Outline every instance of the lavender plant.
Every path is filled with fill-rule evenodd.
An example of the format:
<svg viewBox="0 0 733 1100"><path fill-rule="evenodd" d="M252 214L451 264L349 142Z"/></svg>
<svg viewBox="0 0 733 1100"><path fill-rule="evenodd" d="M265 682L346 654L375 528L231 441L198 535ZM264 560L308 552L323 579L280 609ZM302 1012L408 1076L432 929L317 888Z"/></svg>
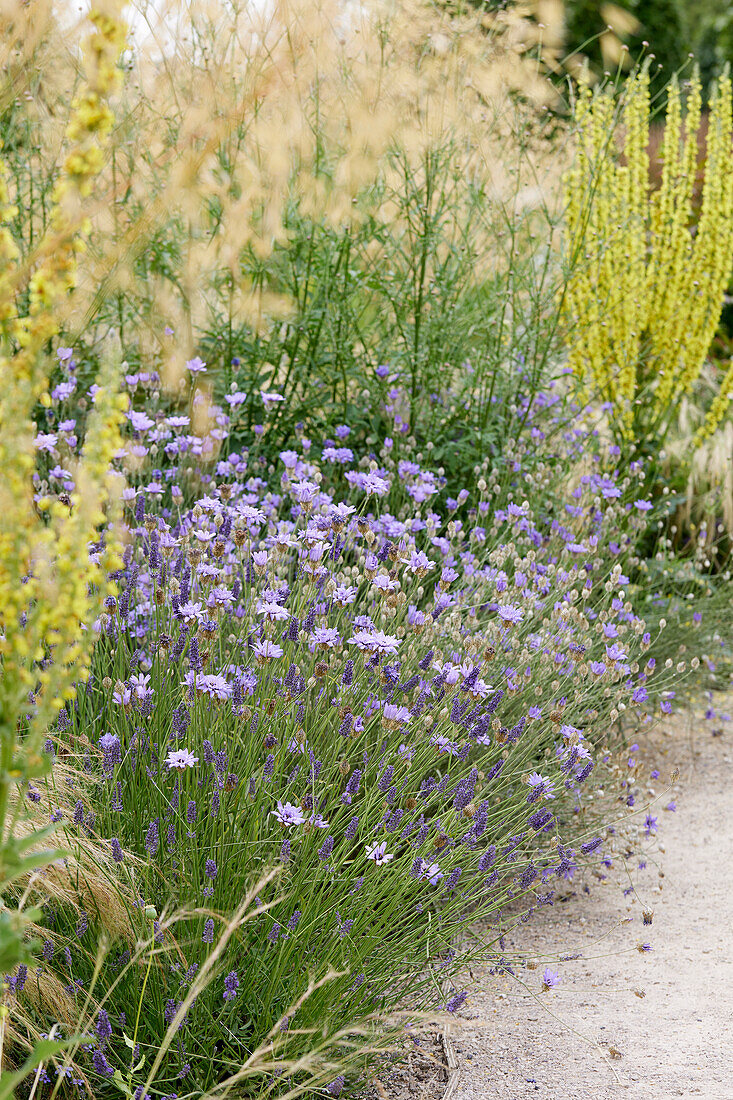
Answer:
<svg viewBox="0 0 733 1100"><path fill-rule="evenodd" d="M627 551L618 531L643 527L648 504L629 484L590 466L564 502L528 503L518 453L514 455L515 487L480 477L449 498L444 478L386 441L379 457L352 453L347 425L319 447L303 436L270 467L253 448L217 456L231 426L228 414L206 402L204 362L186 364L193 383L188 416L132 408L122 464L139 463L138 486L126 489L129 536L115 598L107 599L91 678L60 720L55 743L84 767L93 785L73 813L77 834L101 837L144 908L197 908L172 929L160 925L155 968L126 968L125 948L101 978L110 985L99 1041L87 1052L100 1089L116 1073L129 1074L132 1005L140 1050L149 1062L234 908L266 868L279 867L279 877L258 894L259 915L230 939L214 979L192 1001L150 1085L205 1093L222 1081L276 1028L283 1059L306 1052L314 1034L353 1036L346 1071L380 1017L408 1004L414 1013L456 1008L464 996L459 971L474 952L497 950L507 904L523 914L552 901L554 885L601 850L606 831L595 802L584 795L615 762L612 730L624 711L669 711L675 670L658 670L644 655L654 641L628 597ZM72 984L87 982L94 929L71 923L59 907L55 934L67 945ZM290 1014L304 990L330 968L335 973ZM479 946L464 931L478 921L490 922ZM61 432L39 444L60 459ZM569 433L566 454L577 452L584 432ZM210 463L190 477L192 451ZM196 502L187 501L181 483L201 486ZM273 1091L287 1086L275 1078L261 1085ZM262 394L265 409L278 395Z"/></svg>

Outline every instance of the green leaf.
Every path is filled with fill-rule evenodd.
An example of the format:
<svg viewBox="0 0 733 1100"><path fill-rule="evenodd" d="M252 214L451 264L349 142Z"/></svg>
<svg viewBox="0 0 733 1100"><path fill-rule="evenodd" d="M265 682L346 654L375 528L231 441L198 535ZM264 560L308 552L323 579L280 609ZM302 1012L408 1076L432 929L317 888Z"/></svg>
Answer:
<svg viewBox="0 0 733 1100"><path fill-rule="evenodd" d="M116 1069L111 1080L115 1083L122 1093L129 1097L132 1097L133 1093L131 1088L119 1069Z"/></svg>

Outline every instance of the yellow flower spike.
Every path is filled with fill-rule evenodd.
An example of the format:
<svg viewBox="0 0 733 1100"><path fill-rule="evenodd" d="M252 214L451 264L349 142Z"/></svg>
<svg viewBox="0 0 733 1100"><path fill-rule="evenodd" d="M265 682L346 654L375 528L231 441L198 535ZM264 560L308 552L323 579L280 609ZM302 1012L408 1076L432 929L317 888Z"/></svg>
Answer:
<svg viewBox="0 0 733 1100"><path fill-rule="evenodd" d="M125 41L125 25L115 17L116 5L108 4L106 12L91 15L97 31L86 45L86 82L75 102L67 137L74 143L53 193L48 232L37 249L37 264L28 284L27 315L14 318L19 285L18 252L6 227L11 216L5 170L0 161L0 329L16 339L19 350L0 359L4 382L0 395L0 513L4 517L0 537L0 652L3 662L0 697L4 736L13 736L16 716L26 712L28 691L42 685L25 743L29 752L34 752L59 708L75 695L74 683L88 666L94 635L91 625L101 612L104 596L115 589L105 573L122 559L113 539L121 505L116 495L110 496L109 468L114 451L120 447L119 430L127 400L116 393L120 357L109 356L103 366L76 476L77 486L72 509L46 497L34 502L35 428L32 417L35 401L48 406L48 363L44 347L58 333L57 306L75 289L78 248L90 225L82 204L104 160L103 143L114 121L106 99L117 83L117 59ZM88 560L88 547L102 523L108 524L107 549L96 564ZM49 654L53 661L43 670L36 665ZM82 203L67 203L68 196L78 196ZM6 796L0 779L0 801Z"/></svg>
<svg viewBox="0 0 733 1100"><path fill-rule="evenodd" d="M567 211L565 241L572 268L563 308L569 364L588 394L593 389L611 406L610 417L618 436L646 436L651 443L664 434L682 399L692 393L719 321L725 287L733 264L733 131L731 82L727 74L719 79L711 96L702 200L696 226L693 207L698 164L702 104L700 79L696 73L690 79L684 104L676 81L668 89L665 130L661 146L662 175L658 189L650 193L649 130L650 106L648 71L644 68L628 80L617 118L611 92L582 93L577 106L578 149L565 181ZM729 404L725 379L705 424L718 424Z"/></svg>

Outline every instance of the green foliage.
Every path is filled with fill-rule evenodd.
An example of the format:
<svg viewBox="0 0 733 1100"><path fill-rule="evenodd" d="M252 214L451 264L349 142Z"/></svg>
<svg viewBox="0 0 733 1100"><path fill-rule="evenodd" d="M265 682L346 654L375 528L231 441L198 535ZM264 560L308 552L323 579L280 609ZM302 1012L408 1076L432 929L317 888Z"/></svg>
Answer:
<svg viewBox="0 0 733 1100"><path fill-rule="evenodd" d="M703 85L708 88L714 78L721 75L726 66L733 65L733 8L728 0L682 0L681 6L684 40L699 66Z"/></svg>
<svg viewBox="0 0 733 1100"><path fill-rule="evenodd" d="M395 156L392 174L363 196L364 215L358 224L343 228L310 219L294 200L286 219L288 241L265 262L248 255L242 260L249 279L266 293L285 296L295 304L289 317L260 334L233 323L218 309L199 343L202 356L215 370L221 396L231 386L250 394L275 390L284 396L268 426L265 446L271 455L291 440L297 424L308 434L331 435L338 423L348 423L362 440L408 431L419 447L431 442L434 459L455 477L479 455L499 455L514 426L518 405L546 376L557 349L556 301L560 274L545 244L556 220L540 188L523 210L519 186L508 200L492 200L486 180L463 179L457 148L448 143L428 153L418 168ZM250 401L240 429L246 439L258 421L258 403Z"/></svg>
<svg viewBox="0 0 733 1100"><path fill-rule="evenodd" d="M661 87L686 64L689 48L683 30L683 17L680 0L622 0L617 6L638 20L638 28L632 33L618 36L628 46L631 57L638 57L643 50L655 56L655 87ZM601 36L613 19L604 0L565 0L566 26L566 53L581 52L590 58L592 68L597 72L602 72L610 65L601 48Z"/></svg>

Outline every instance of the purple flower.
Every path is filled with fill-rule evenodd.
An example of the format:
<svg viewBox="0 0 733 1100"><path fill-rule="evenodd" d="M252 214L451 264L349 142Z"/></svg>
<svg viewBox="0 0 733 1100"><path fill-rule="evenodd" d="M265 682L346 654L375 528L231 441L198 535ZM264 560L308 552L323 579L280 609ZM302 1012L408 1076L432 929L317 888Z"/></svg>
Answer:
<svg viewBox="0 0 733 1100"><path fill-rule="evenodd" d="M273 659L282 657L284 651L281 646L269 640L265 640L252 643L252 648L256 658L259 663L266 663Z"/></svg>
<svg viewBox="0 0 733 1100"><path fill-rule="evenodd" d="M367 496L374 494L374 495L383 496L389 491L389 482L374 472L371 471L364 476L360 486Z"/></svg>
<svg viewBox="0 0 733 1100"><path fill-rule="evenodd" d="M202 937L202 942L209 944L213 943L214 931L214 923L213 918L208 918L205 922Z"/></svg>
<svg viewBox="0 0 733 1100"><path fill-rule="evenodd" d="M450 1013L455 1013L460 1008L467 998L467 991L462 991L448 1000L445 1007L446 1011Z"/></svg>
<svg viewBox="0 0 733 1100"><path fill-rule="evenodd" d="M239 391L225 395L224 400L233 408L244 403L247 398L247 394Z"/></svg>
<svg viewBox="0 0 733 1100"><path fill-rule="evenodd" d="M492 844L479 859L478 867L479 871L483 873L491 868L496 858L496 847Z"/></svg>
<svg viewBox="0 0 733 1100"><path fill-rule="evenodd" d="M581 784L587 779L594 767L593 761L589 761L578 774L577 777L578 783Z"/></svg>
<svg viewBox="0 0 733 1100"><path fill-rule="evenodd" d="M299 923L302 914L300 909L295 909L288 922L287 926L289 931L294 931Z"/></svg>
<svg viewBox="0 0 733 1100"><path fill-rule="evenodd" d="M113 700L117 705L128 708L132 700L132 692L130 688L122 684L113 692Z"/></svg>
<svg viewBox="0 0 733 1100"><path fill-rule="evenodd" d="M311 505L318 493L318 485L314 482L302 479L291 484L290 490L293 497L299 505Z"/></svg>
<svg viewBox="0 0 733 1100"><path fill-rule="evenodd" d="M386 635L383 631L362 629L357 631L348 640L348 644L355 644L360 650L382 655L392 656L397 654L399 639L393 636Z"/></svg>
<svg viewBox="0 0 733 1100"><path fill-rule="evenodd" d="M419 860L415 862L420 864L417 877L420 879L426 879L431 885L436 886L444 876L437 863L430 863L426 860Z"/></svg>
<svg viewBox="0 0 733 1100"><path fill-rule="evenodd" d="M102 1076L109 1077L114 1076L114 1070L107 1060L104 1054L101 1050L94 1050L92 1057L92 1062L95 1072Z"/></svg>
<svg viewBox="0 0 733 1100"><path fill-rule="evenodd" d="M34 441L36 449L40 451L45 451L49 453L53 453L55 449L58 439L57 435L52 433L38 433L36 436Z"/></svg>
<svg viewBox="0 0 733 1100"><path fill-rule="evenodd" d="M406 707L393 704L384 704L382 719L384 725L392 729L397 729L411 721L412 717L410 710Z"/></svg>
<svg viewBox="0 0 733 1100"><path fill-rule="evenodd" d="M144 432L155 426L155 422L143 412L133 410L127 415L135 432Z"/></svg>
<svg viewBox="0 0 733 1100"><path fill-rule="evenodd" d="M528 797L528 801L533 801L541 795L548 799L554 798L552 781L548 778L536 772L530 775L527 782L532 789L532 794Z"/></svg>
<svg viewBox="0 0 733 1100"><path fill-rule="evenodd" d="M226 1001L231 1000L236 997L240 985L237 973L236 971L231 971L224 979L224 987L223 999Z"/></svg>
<svg viewBox="0 0 733 1100"><path fill-rule="evenodd" d="M462 873L462 869L460 867L453 870L445 881L445 890L446 894L450 894L455 888Z"/></svg>
<svg viewBox="0 0 733 1100"><path fill-rule="evenodd" d="M543 973L543 990L547 991L557 986L561 980L558 972L552 970L548 967L546 967Z"/></svg>
<svg viewBox="0 0 733 1100"><path fill-rule="evenodd" d="M159 843L159 831L158 820L156 819L149 824L145 839L145 848L152 857L157 851Z"/></svg>
<svg viewBox="0 0 733 1100"><path fill-rule="evenodd" d="M103 769L106 775L111 775L116 765L120 763L121 757L121 744L118 736L110 733L105 733L100 737L99 744L103 753Z"/></svg>
<svg viewBox="0 0 733 1100"><path fill-rule="evenodd" d="M340 726L338 732L339 736L343 737L347 737L353 725L353 715L349 713L346 713Z"/></svg>
<svg viewBox="0 0 733 1100"><path fill-rule="evenodd" d="M394 772L394 765L389 765L384 771L378 781L377 786L381 793L385 793L388 791L392 783Z"/></svg>
<svg viewBox="0 0 733 1100"><path fill-rule="evenodd" d="M270 816L275 816L279 823L289 828L303 823L307 819L300 808L288 802L284 803L278 800L276 809L270 812Z"/></svg>
<svg viewBox="0 0 733 1100"><path fill-rule="evenodd" d="M326 838L322 846L318 851L318 856L320 860L324 862L328 860L332 853L334 845L334 837L330 835L326 837Z"/></svg>
<svg viewBox="0 0 733 1100"><path fill-rule="evenodd" d="M95 1029L100 1040L105 1041L111 1037L112 1033L112 1029L107 1011L104 1009L100 1009L98 1015L97 1022L95 1026Z"/></svg>
<svg viewBox="0 0 733 1100"><path fill-rule="evenodd" d="M190 750L183 749L169 751L168 755L165 761L169 769L175 769L183 771L194 766L198 763L199 758L194 756Z"/></svg>
<svg viewBox="0 0 733 1100"><path fill-rule="evenodd" d="M343 607L353 604L357 596L358 590L355 586L341 584L337 586L333 594L334 602Z"/></svg>
<svg viewBox="0 0 733 1100"><path fill-rule="evenodd" d="M205 876L213 880L216 876L218 872L217 866L214 860L210 859L207 859L205 865Z"/></svg>
<svg viewBox="0 0 733 1100"><path fill-rule="evenodd" d="M374 861L377 866L383 866L393 859L394 855L386 853L387 841L380 844L376 843L366 846L367 859Z"/></svg>
<svg viewBox="0 0 733 1100"><path fill-rule="evenodd" d="M115 785L114 792L110 804L110 808L115 812L122 812L123 808L122 801L122 790L121 783L118 781Z"/></svg>
<svg viewBox="0 0 733 1100"><path fill-rule="evenodd" d="M524 618L524 612L519 608L515 606L501 606L496 610L502 622L508 625L516 625L522 622Z"/></svg>

